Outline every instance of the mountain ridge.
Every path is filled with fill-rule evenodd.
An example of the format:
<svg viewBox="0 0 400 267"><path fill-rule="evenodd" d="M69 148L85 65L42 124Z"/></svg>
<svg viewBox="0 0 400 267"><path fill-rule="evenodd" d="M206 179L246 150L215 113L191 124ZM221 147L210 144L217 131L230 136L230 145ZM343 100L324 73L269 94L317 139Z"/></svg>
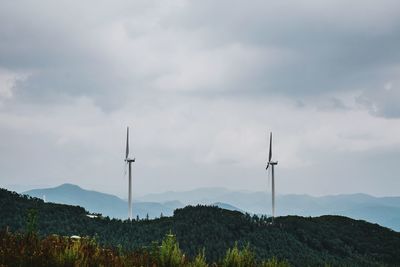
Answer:
<svg viewBox="0 0 400 267"><path fill-rule="evenodd" d="M388 227L400 232L400 197L377 197L362 193L354 194L343 194L323 196L311 196L303 194L277 195L276 204L277 215L288 215L315 216L327 214L347 216L356 219L362 219ZM162 193L150 194L137 198L134 202L134 214L142 218L147 217L147 213L151 219L161 215L166 216L171 216L174 209L189 205L203 204L212 205L215 203L221 203L227 207L228 205L234 207L228 209L238 210L255 214L269 214L271 205L270 194L263 192L239 191L231 191L225 188L217 187L210 187L184 191L169 191ZM126 218L127 210L127 202L111 194L106 194L91 190L82 189L82 193L94 194L95 193L100 193L99 198L107 198L104 204L96 207L91 207L92 203L102 203L101 199L97 200L76 202L71 201L71 195L66 199L56 199L56 203L69 204L82 206L92 212L99 213L116 218ZM32 196L41 198L44 191L37 189L24 192ZM46 189L56 190L62 188L72 188L75 190L81 187L71 184L65 184L64 186ZM52 201L50 196L46 195L47 201Z"/></svg>
<svg viewBox="0 0 400 267"><path fill-rule="evenodd" d="M41 189L35 189L23 192L24 194L42 199L44 194L46 197L46 201L56 203L74 205L83 207L92 213L99 213L113 218L126 219L127 217L127 201L124 200L114 195L91 190L87 190L82 188L77 185L67 183L56 187ZM146 217L153 218L158 217L162 214L168 216L172 215L174 209L184 205L177 202L176 201L174 206L168 205L163 205L163 203L147 201L145 202L136 202L134 209L134 217L139 216L141 219Z"/></svg>

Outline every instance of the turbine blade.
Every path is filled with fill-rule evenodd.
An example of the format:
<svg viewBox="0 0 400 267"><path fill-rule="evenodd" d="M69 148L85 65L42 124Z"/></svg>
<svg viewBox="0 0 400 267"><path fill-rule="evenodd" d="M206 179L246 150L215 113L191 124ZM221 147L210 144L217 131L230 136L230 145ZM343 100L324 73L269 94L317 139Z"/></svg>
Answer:
<svg viewBox="0 0 400 267"><path fill-rule="evenodd" d="M268 161L270 162L272 158L272 132L270 132L270 139L269 154L269 160Z"/></svg>
<svg viewBox="0 0 400 267"><path fill-rule="evenodd" d="M129 153L129 127L127 127L127 132L126 147L126 155L125 159L128 159Z"/></svg>

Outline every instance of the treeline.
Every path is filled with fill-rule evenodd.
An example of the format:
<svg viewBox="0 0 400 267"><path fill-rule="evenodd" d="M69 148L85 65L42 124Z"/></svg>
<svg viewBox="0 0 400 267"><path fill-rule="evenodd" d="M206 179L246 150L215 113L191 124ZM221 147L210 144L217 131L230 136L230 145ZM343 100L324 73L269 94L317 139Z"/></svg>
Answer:
<svg viewBox="0 0 400 267"><path fill-rule="evenodd" d="M254 216L226 210L215 207L200 206L177 209L172 217L165 217L153 220L144 220L124 221L101 217L94 219L87 217L87 213L83 208L49 203L44 203L42 200L19 195L5 190L0 190L0 229L4 229L8 226L9 231L25 233L28 227L37 231L42 238L54 234L65 236L75 235L92 237L103 247L113 249L118 248L122 251L128 251L151 248L155 241L163 239L170 231L175 234L180 246L188 259L194 259L203 248L209 263L216 262L225 256L227 249L235 247L235 243L240 249L248 245L257 261L274 258L287 261L293 266L323 266L327 264L334 266L398 266L400 262L400 233L391 230L378 225L338 216L325 216L314 218L307 218L294 216L278 217L272 225L270 218ZM35 210L37 219L34 224L28 215L30 210Z"/></svg>

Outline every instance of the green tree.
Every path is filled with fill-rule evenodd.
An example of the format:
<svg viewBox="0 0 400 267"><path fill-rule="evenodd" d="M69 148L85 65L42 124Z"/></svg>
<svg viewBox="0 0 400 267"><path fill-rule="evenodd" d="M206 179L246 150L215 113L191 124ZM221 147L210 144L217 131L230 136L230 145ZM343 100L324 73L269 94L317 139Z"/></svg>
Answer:
<svg viewBox="0 0 400 267"><path fill-rule="evenodd" d="M180 248L175 236L170 232L171 233L167 234L163 241L160 249L159 258L159 263L161 267L178 267L183 266L185 261L185 257Z"/></svg>
<svg viewBox="0 0 400 267"><path fill-rule="evenodd" d="M249 245L242 249L243 250L239 249L237 243L235 243L235 245L232 249L228 249L224 258L222 264L223 267L251 267L256 265L254 254L250 249Z"/></svg>
<svg viewBox="0 0 400 267"><path fill-rule="evenodd" d="M37 215L38 213L36 209L29 209L28 211L26 228L26 232L28 235L37 234L38 230L37 232L38 227L37 220Z"/></svg>
<svg viewBox="0 0 400 267"><path fill-rule="evenodd" d="M203 248L204 249L200 251L195 258L194 261L189 264L189 267L208 267L208 265L206 261L205 253L205 249Z"/></svg>

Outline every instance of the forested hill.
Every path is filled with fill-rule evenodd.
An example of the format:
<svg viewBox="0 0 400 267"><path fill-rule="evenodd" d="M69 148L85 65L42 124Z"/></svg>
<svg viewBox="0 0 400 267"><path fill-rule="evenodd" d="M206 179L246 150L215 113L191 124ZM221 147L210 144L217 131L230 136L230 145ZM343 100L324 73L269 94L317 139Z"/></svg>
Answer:
<svg viewBox="0 0 400 267"><path fill-rule="evenodd" d="M289 216L276 218L275 222L272 226L269 219L249 216L236 211L230 211L214 207L201 206L191 207L176 210L173 217L166 217L153 220L128 221L112 220L100 217L94 219L87 217L87 213L83 208L65 205L46 203L39 199L31 198L0 189L0 228L4 229L7 225L11 231L25 231L29 210L33 209L37 211L38 234L45 235L53 234L90 236L94 237L101 243L108 246L121 246L127 249L151 246L153 241L159 241L170 231L176 235L180 245L187 255L192 256L204 247L208 261L215 261L223 256L227 248L232 247L237 240L239 247L249 243L258 258L268 258L275 256L281 259L286 259L295 266L314 266L329 263L333 265L362 266L398 266L400 262L400 233L391 230L378 225L338 216L324 216L312 218Z"/></svg>

